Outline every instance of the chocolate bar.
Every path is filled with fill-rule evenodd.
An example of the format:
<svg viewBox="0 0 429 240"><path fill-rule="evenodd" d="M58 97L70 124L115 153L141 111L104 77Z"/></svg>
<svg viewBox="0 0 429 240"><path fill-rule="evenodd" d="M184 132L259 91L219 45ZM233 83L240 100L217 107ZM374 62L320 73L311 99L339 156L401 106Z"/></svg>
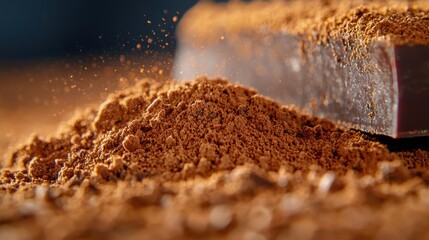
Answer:
<svg viewBox="0 0 429 240"><path fill-rule="evenodd" d="M239 83L254 87L262 94L286 104L292 104L315 116L330 119L348 127L372 133L386 135L396 138L429 136L429 7L422 1L410 6L402 2L388 1L380 1L376 4L362 5L361 1L350 1L347 6L343 3L321 3L317 0L313 11L301 1L297 3L240 3L218 4L203 3L197 6L186 15L180 26L177 52L175 62L175 77L180 80L193 78L199 75L214 77L222 76ZM279 27L278 22L284 19L290 23ZM379 2L390 2L385 7ZM304 16L302 20L298 18L300 14Z"/></svg>

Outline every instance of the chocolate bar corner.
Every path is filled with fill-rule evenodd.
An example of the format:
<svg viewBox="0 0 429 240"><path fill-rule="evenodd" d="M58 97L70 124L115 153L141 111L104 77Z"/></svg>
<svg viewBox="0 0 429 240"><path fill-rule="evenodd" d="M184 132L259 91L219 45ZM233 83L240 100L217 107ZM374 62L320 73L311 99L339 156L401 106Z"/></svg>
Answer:
<svg viewBox="0 0 429 240"><path fill-rule="evenodd" d="M429 46L397 45L384 41L371 41L359 51L366 53L360 57L353 56L353 48L358 46L348 45L339 39L331 39L325 44L317 44L303 36L285 31L269 32L256 28L251 32L218 32L222 37L221 41L204 41L204 35L193 32L194 38L179 37L175 65L177 80L191 79L199 75L214 77L223 76L239 83L256 88L260 93L286 104L292 104L316 116L332 120L348 127L372 133L386 135L396 138L403 138L421 136L429 136ZM303 48L303 44L308 47L309 51ZM185 29L182 34L187 34Z"/></svg>

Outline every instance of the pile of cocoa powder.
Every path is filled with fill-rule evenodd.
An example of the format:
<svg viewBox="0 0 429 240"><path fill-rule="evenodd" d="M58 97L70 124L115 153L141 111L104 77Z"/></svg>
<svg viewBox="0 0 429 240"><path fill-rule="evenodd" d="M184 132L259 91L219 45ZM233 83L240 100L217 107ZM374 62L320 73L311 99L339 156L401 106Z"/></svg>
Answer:
<svg viewBox="0 0 429 240"><path fill-rule="evenodd" d="M267 171L276 171L285 166L291 173L300 170L307 172L312 165L341 174L352 171L359 175L375 173L378 161L402 160L406 166L419 167L426 167L429 159L426 152L391 153L386 146L370 139L362 133L337 127L333 123L323 120L309 117L260 95L253 90L232 84L222 79L209 80L202 78L191 82L177 84L169 82L165 83L148 80L142 81L136 86L112 95L97 109L88 109L61 128L62 132L58 136L47 139L42 139L36 136L30 143L13 153L8 164L14 171L7 171L6 177L2 182L17 184L24 182L49 183L65 184L69 181L81 182L85 179L96 178L101 181L114 181L122 179L141 179L156 176L168 180L174 180L191 178L197 175L206 176L221 170L230 170L237 166L249 163L256 165Z"/></svg>
<svg viewBox="0 0 429 240"><path fill-rule="evenodd" d="M406 237L421 236L426 224L422 220L429 216L425 199L427 195L429 152L422 139L403 142L371 136L357 131L341 128L328 121L307 116L290 107L281 105L248 88L232 84L226 80L201 78L193 81L180 83L149 80L143 80L134 87L112 94L99 107L83 110L72 119L60 126L59 133L49 138L35 137L27 144L15 151L1 170L0 205L0 238L13 235L30 238L53 238L58 239L140 237L170 239L174 237L188 238L219 237L254 239L285 237L312 239L317 236L331 237L340 231L344 237L387 237L391 231L402 231L397 227L406 221L415 224L401 235ZM401 208L401 217L391 217L396 208Z"/></svg>

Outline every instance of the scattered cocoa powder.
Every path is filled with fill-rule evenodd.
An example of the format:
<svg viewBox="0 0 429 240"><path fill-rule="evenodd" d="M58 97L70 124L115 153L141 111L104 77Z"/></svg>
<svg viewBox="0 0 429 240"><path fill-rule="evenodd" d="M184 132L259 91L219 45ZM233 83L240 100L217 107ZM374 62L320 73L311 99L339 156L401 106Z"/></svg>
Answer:
<svg viewBox="0 0 429 240"><path fill-rule="evenodd" d="M427 239L428 233L427 184L406 174L397 162L380 164L377 174L359 179L352 175L339 176L332 172L325 172L314 169L305 174L301 172L291 173L283 168L276 172L268 173L254 166L239 166L232 171L216 172L208 178L197 177L186 181L166 182L151 178L140 181L120 181L115 184L96 184L86 179L79 185L31 185L19 188L12 194L1 194L0 217L0 238L7 239L11 236L20 238L63 239L116 239L123 238L156 239L195 239L199 238L220 239L239 239L255 237L263 239L275 238L286 239L338 239L386 238L394 236L398 239Z"/></svg>

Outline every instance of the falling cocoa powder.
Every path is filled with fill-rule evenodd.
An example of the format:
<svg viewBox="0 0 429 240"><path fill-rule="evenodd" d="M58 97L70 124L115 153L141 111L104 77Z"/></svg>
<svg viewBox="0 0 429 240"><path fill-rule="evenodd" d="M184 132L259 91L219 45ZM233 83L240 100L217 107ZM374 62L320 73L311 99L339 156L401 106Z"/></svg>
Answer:
<svg viewBox="0 0 429 240"><path fill-rule="evenodd" d="M426 166L429 159L426 152L391 153L386 146L370 139L360 132L340 128L327 121L306 116L289 107L282 106L250 89L232 84L225 80L201 78L191 82L177 83L168 82L164 83L148 80L143 81L134 87L111 95L98 109L90 109L80 115L70 124L63 125L59 136L44 140L36 137L27 145L15 152L10 160L9 167L16 170L9 173L12 177L2 181L15 185L24 182L65 184L70 181L77 182L92 178L102 182L124 179L141 179L151 177L160 177L166 180L188 179L197 176L208 176L217 171L230 170L240 165L253 164L267 171L277 171L281 168L287 168L289 172L302 171L306 172L313 166L317 166L326 171L333 171L337 174L344 174L350 170L359 175L375 173L379 161L390 161L403 159L405 165L411 167ZM410 156L420 156L415 165L409 162Z"/></svg>

